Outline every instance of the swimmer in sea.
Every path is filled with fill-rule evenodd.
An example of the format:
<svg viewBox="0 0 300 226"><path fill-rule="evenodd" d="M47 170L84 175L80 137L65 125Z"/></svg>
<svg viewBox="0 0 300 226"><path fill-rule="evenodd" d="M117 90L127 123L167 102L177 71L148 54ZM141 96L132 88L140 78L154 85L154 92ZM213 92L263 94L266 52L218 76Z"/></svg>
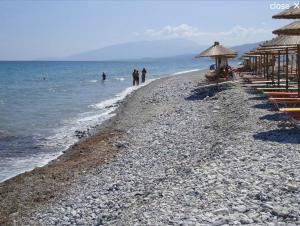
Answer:
<svg viewBox="0 0 300 226"><path fill-rule="evenodd" d="M102 81L105 81L106 79L106 75L103 71L102 76Z"/></svg>

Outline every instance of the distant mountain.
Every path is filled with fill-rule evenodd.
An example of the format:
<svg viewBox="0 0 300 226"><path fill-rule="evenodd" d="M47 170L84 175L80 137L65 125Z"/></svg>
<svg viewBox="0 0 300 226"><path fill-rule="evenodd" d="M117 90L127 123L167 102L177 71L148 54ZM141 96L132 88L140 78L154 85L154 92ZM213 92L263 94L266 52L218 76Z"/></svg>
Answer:
<svg viewBox="0 0 300 226"><path fill-rule="evenodd" d="M208 45L200 45L192 41L187 40L183 39L171 39L167 40L145 41L135 42L131 42L120 44L114 45L91 51L85 52L67 57L61 59L59 60L90 61L113 60L125 60L147 58L159 58L199 53L199 52L208 47Z"/></svg>
<svg viewBox="0 0 300 226"><path fill-rule="evenodd" d="M250 51L251 50L259 46L259 44L263 43L262 42L258 42L256 43L252 43L244 44L236 46L231 47L231 49L235 50L238 54L238 58L239 57L245 53Z"/></svg>
<svg viewBox="0 0 300 226"><path fill-rule="evenodd" d="M138 60L173 59L189 59L194 58L196 54L209 47L211 45L200 45L195 42L183 39L169 39L167 40L145 41L124 43L110 46L91 51L89 51L66 57L62 58L57 58L39 59L42 60L48 60L77 61L98 61L121 60ZM258 46L262 42L251 43L230 47L238 53L239 57L244 53L249 51Z"/></svg>

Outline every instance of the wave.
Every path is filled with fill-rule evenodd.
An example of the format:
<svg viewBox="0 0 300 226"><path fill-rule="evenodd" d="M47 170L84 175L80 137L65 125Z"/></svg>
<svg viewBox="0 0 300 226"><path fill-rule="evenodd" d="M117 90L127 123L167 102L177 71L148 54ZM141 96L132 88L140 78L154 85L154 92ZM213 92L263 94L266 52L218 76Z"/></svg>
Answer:
<svg viewBox="0 0 300 226"><path fill-rule="evenodd" d="M192 70L181 71L171 74L174 75L178 75L187 73L199 71L204 69L190 69Z"/></svg>
<svg viewBox="0 0 300 226"><path fill-rule="evenodd" d="M117 77L112 79L116 80L123 81L126 79L123 77Z"/></svg>
<svg viewBox="0 0 300 226"><path fill-rule="evenodd" d="M110 99L105 100L91 106L90 104L91 110L80 114L77 117L68 119L64 121L65 126L59 128L55 131L55 135L47 138L48 144L46 145L57 144L65 149L66 149L73 144L78 140L74 135L75 130L85 131L93 127L98 126L110 118L114 116L113 112L115 111L118 106L118 102L122 101L125 97L134 91L150 83L156 79L152 79L139 86L131 87L126 88L125 90L115 95L115 97Z"/></svg>
<svg viewBox="0 0 300 226"><path fill-rule="evenodd" d="M110 108L114 108L118 102L122 100L128 95L134 91L148 84L157 79L150 79L138 86L134 86L126 88L125 90L115 95L115 97L107 100L102 101L96 104L90 105L89 107L100 109Z"/></svg>
<svg viewBox="0 0 300 226"><path fill-rule="evenodd" d="M57 158L60 154L61 153L41 153L31 156L21 157L5 158L1 159L0 162L1 168L0 183L3 182L8 179L19 174L33 169L37 167L41 167L45 165L51 161L52 160ZM9 166L10 167L5 167L5 166Z"/></svg>
<svg viewBox="0 0 300 226"><path fill-rule="evenodd" d="M95 83L99 80L90 80L87 82L94 83Z"/></svg>

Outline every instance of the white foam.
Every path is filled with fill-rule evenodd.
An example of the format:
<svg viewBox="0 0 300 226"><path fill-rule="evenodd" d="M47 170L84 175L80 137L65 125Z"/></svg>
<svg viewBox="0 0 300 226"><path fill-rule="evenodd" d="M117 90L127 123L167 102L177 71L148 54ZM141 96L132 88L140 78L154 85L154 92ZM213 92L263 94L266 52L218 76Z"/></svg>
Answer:
<svg viewBox="0 0 300 226"><path fill-rule="evenodd" d="M119 100L121 100L121 98L120 98L114 97L116 98L109 99L96 104L90 105L89 107L100 109L102 109L106 108L110 106L112 106Z"/></svg>
<svg viewBox="0 0 300 226"><path fill-rule="evenodd" d="M138 86L134 86L126 88L125 90L115 95L115 97L101 102L96 104L90 105L89 107L97 108L99 109L103 109L108 107L111 106L115 107L114 105L119 101L120 101L126 97L128 95L134 91L146 85L155 80L156 79L150 79Z"/></svg>
<svg viewBox="0 0 300 226"><path fill-rule="evenodd" d="M202 69L190 69L192 70L181 71L174 73L171 75L175 75L184 74L186 73L199 71Z"/></svg>
<svg viewBox="0 0 300 226"><path fill-rule="evenodd" d="M113 78L116 80L123 81L126 79L123 77L122 77Z"/></svg>
<svg viewBox="0 0 300 226"><path fill-rule="evenodd" d="M89 116L82 118L80 118L76 121L78 125L79 124L85 122L92 122L90 121L94 122L95 120L99 120L98 119L103 117L111 113L112 111L111 109L101 114L98 114Z"/></svg>
<svg viewBox="0 0 300 226"><path fill-rule="evenodd" d="M4 181L21 173L32 170L34 168L43 166L50 162L52 160L57 158L60 154L61 153L50 153L48 154L42 153L40 154L34 155L29 157L9 158L2 159L7 165L8 163L10 167L5 167L1 168L0 183Z"/></svg>
<svg viewBox="0 0 300 226"><path fill-rule="evenodd" d="M87 82L95 83L99 80L90 80Z"/></svg>

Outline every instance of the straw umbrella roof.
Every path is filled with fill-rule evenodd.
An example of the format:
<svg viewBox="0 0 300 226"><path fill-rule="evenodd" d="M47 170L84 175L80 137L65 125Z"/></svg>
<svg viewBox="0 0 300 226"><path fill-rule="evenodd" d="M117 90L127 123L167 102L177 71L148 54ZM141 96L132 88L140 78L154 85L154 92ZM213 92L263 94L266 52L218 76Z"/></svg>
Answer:
<svg viewBox="0 0 300 226"><path fill-rule="evenodd" d="M300 35L300 20L298 20L294 21L294 22L284 26L278 29L273 31L273 34L284 35Z"/></svg>
<svg viewBox="0 0 300 226"><path fill-rule="evenodd" d="M213 46L210 47L206 50L197 55L196 57L213 57L224 56L229 58L233 58L237 56L237 53L233 50L225 47L219 44L219 42L215 42Z"/></svg>
<svg viewBox="0 0 300 226"><path fill-rule="evenodd" d="M270 47L261 47L254 49L249 52L243 54L243 57L262 57L262 55L269 54L278 54L278 51L283 51L287 48L289 49L289 53L294 53L296 49L296 47L286 46L272 46Z"/></svg>
<svg viewBox="0 0 300 226"><path fill-rule="evenodd" d="M277 19L299 19L300 17L300 7L296 7L295 5L291 6L290 8L283 11L273 16L272 17L272 18Z"/></svg>
<svg viewBox="0 0 300 226"><path fill-rule="evenodd" d="M261 44L262 47L285 46L294 46L298 44L300 44L300 36L292 35L280 35L272 39Z"/></svg>

